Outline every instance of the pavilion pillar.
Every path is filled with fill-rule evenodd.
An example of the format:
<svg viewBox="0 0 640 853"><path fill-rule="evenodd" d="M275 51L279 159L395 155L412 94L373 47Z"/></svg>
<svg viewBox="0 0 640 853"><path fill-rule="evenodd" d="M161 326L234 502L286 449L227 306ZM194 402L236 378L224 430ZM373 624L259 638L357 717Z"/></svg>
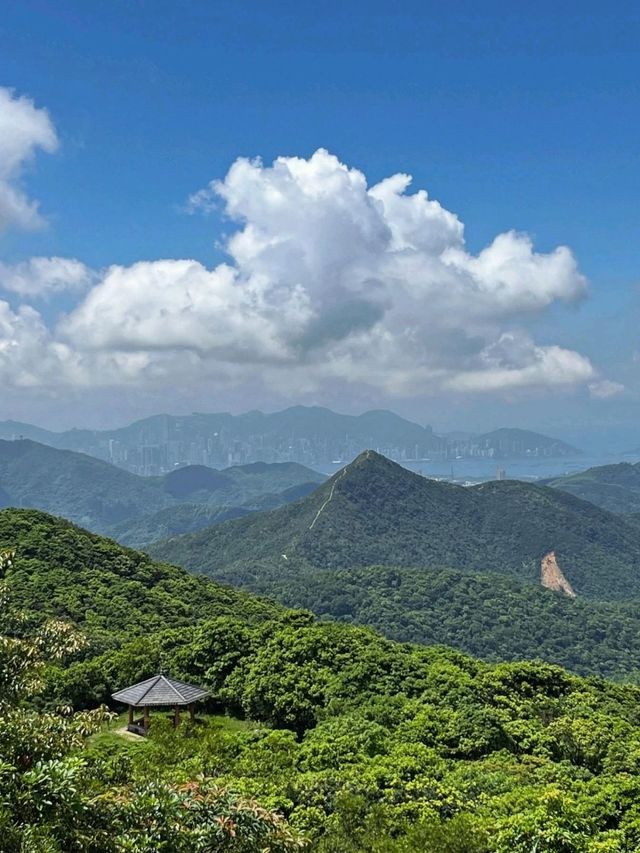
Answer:
<svg viewBox="0 0 640 853"><path fill-rule="evenodd" d="M180 706L176 705L175 707L174 722L174 727L177 728L180 724Z"/></svg>
<svg viewBox="0 0 640 853"><path fill-rule="evenodd" d="M131 705L129 705L128 712L128 724L131 725L134 723L134 707Z"/></svg>
<svg viewBox="0 0 640 853"><path fill-rule="evenodd" d="M143 726L146 734L149 728L149 707L145 705L144 710Z"/></svg>
<svg viewBox="0 0 640 853"><path fill-rule="evenodd" d="M195 721L195 708L194 703L192 703L188 705L191 723Z"/></svg>

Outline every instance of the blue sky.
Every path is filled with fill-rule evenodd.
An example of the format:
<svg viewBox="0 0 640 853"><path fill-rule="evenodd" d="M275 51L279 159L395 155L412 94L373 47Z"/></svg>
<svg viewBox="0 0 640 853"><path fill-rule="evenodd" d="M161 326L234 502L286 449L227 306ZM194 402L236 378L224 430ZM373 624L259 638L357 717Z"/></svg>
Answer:
<svg viewBox="0 0 640 853"><path fill-rule="evenodd" d="M517 327L540 347L558 346L589 358L594 374L545 388L545 381L479 390L458 377L479 368L456 365L445 385L421 372L399 392L397 379L373 384L361 371L303 381L282 372L281 385L294 387L288 398L274 379L260 382L260 362L248 375L230 369L227 353L222 384L210 364L201 382L196 365L187 383L183 374L137 382L115 380L94 393L94 415L82 410L86 387L15 388L0 409L0 417L29 416L58 425L125 418L160 408L174 410L270 407L289 402L321 402L349 410L380 404L448 429L470 418L483 428L505 422L541 426L540 406L557 429L631 427L637 416L638 243L640 171L638 167L640 12L636 3L555 3L324 3L35 2L5 3L0 24L0 83L47 111L59 141L56 152L39 152L21 169L20 186L38 205L47 226L36 230L10 226L0 232L0 260L10 267L34 257L74 258L93 270L164 258L196 260L209 269L228 258L224 240L248 220L229 217L228 203L217 201L214 212L186 214L186 199L214 179L224 179L237 157L261 157L266 167L277 157L310 158L320 146L366 176L369 187L396 173L412 174L411 192L423 188L463 222L467 252L476 255L499 234L513 229L530 235L539 254L567 245L588 282L588 295L561 295L527 317L511 315L493 331L472 329L468 337L483 336L482 359L497 338ZM83 299L75 291L40 300L35 307L50 328ZM448 322L416 331L431 338L458 331ZM450 370L451 354L435 360L438 376ZM22 300L11 292L4 295L14 312ZM141 354L142 344L127 342L125 351ZM459 319L463 330L478 320Z"/></svg>

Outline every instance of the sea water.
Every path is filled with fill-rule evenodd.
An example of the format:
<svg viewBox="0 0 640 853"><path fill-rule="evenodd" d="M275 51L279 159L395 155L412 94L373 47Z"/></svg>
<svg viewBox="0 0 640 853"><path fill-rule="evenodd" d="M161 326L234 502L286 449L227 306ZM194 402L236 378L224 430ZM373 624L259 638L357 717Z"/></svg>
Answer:
<svg viewBox="0 0 640 853"><path fill-rule="evenodd" d="M498 479L498 469L504 470L506 479L514 479L532 482L549 478L565 476L598 466L622 463L635 463L640 461L640 454L634 455L611 454L591 455L582 454L577 456L553 458L545 457L517 458L512 459L470 458L439 460L428 459L412 461L396 460L409 470L427 477L463 484L469 484ZM335 463L322 465L322 472L331 476L347 463Z"/></svg>

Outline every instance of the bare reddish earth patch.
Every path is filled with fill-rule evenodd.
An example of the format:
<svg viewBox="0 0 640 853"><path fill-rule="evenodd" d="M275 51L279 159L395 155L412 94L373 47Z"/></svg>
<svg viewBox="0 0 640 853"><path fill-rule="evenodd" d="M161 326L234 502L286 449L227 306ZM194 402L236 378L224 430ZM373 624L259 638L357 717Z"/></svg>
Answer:
<svg viewBox="0 0 640 853"><path fill-rule="evenodd" d="M542 586L575 599L576 594L571 585L564 575L558 564L555 552L551 551L542 558L541 565L541 582Z"/></svg>

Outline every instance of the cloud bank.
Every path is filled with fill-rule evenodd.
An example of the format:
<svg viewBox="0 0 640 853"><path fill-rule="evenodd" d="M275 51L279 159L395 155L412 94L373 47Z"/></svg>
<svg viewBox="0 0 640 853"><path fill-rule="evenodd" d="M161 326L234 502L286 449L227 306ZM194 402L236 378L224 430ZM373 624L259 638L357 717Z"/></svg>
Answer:
<svg viewBox="0 0 640 853"><path fill-rule="evenodd" d="M211 269L192 259L149 260L94 272L75 259L36 258L14 265L0 264L0 349L0 381L10 387L160 386L164 383L212 383L221 387L251 382L295 394L315 392L335 383L364 387L381 394L414 396L434 392L495 393L586 384L600 397L616 391L598 376L587 357L559 346L536 343L531 329L536 319L556 303L575 303L585 295L586 283L569 248L561 246L548 253L537 253L529 236L511 231L499 235L477 255L466 248L462 221L422 190L411 192L411 176L398 173L370 187L364 174L321 148L308 158L280 157L268 166L257 160L237 159L224 178L192 194L188 204L191 211L221 207L235 227L225 245L229 261ZM20 172L38 148L53 152L58 140L47 114L25 99L0 88L0 226L39 224L37 206L19 187ZM65 291L75 295L75 307L49 327L31 302Z"/></svg>
<svg viewBox="0 0 640 853"><path fill-rule="evenodd" d="M238 378L261 369L267 382L288 384L294 390L307 390L335 380L365 384L392 394L416 394L443 388L464 392L512 390L520 388L568 385L590 381L596 375L587 357L559 347L535 345L525 325L555 302L574 302L583 296L587 286L568 247L560 247L547 254L536 253L529 237L511 231L500 235L476 256L465 248L463 223L422 190L411 194L409 176L400 173L370 187L364 175L321 148L308 159L279 157L271 166L239 158L224 178L191 196L190 205L207 209L218 202L237 227L225 245L231 261L210 271L196 261L164 260L111 268L57 330L72 347L81 352L143 354L158 365L169 350L181 355L181 364L189 352L205 373Z"/></svg>

